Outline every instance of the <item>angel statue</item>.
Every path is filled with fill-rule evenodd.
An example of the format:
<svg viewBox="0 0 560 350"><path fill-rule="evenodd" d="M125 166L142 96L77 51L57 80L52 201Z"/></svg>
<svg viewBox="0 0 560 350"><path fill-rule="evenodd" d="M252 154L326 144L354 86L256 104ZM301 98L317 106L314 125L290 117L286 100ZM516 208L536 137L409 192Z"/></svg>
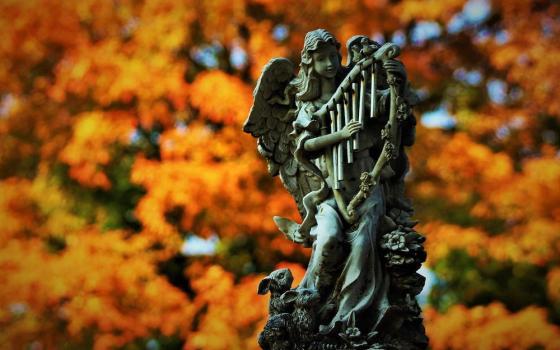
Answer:
<svg viewBox="0 0 560 350"><path fill-rule="evenodd" d="M400 52L399 46L391 43L381 45L362 35L351 37L347 44L347 66L341 64L340 44L332 34L322 28L306 34L298 74L294 73L294 64L286 58L273 58L264 68L254 91L254 102L242 130L257 138L257 151L266 159L271 176L279 175L282 182L295 199L302 218L301 224L285 218L273 217L277 226L291 241L312 248L310 260L304 277L298 286L291 288L292 278L289 270L277 270L260 282L258 294L272 293L269 320L258 339L262 349L426 349L427 343L420 310L415 298L423 288L424 278L416 272L426 257L422 244L424 238L414 230L413 207L404 194L404 178L408 170L408 161L404 147L414 143L416 121L410 109L417 101L408 83L404 65L396 59Z"/></svg>

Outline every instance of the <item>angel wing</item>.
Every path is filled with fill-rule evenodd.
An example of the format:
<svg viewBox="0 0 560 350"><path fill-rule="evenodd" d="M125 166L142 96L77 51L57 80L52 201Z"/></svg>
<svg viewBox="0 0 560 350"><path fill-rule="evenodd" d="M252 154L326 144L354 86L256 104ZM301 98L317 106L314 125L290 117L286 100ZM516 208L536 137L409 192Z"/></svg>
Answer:
<svg viewBox="0 0 560 350"><path fill-rule="evenodd" d="M295 77L294 70L294 64L286 58L274 58L264 68L253 93L254 101L248 117L243 126L243 131L249 133L256 138L258 151L267 161L269 173L273 176L279 175L284 185L296 201L301 216L305 218L306 212L303 202L303 197L319 185L314 183L313 178L308 176L299 166L293 154L295 147L295 143L289 135L293 130L292 124L295 118L295 95L290 90L289 83Z"/></svg>

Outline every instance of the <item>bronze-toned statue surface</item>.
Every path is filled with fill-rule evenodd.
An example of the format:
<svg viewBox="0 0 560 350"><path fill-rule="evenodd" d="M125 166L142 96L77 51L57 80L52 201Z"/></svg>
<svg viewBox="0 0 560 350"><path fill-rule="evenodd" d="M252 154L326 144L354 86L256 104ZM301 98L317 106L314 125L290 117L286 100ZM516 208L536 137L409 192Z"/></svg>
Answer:
<svg viewBox="0 0 560 350"><path fill-rule="evenodd" d="M272 59L265 67L254 91L254 104L242 129L258 139L258 151L267 161L270 175L278 175L297 203L302 219L300 224L284 218L274 217L279 229L293 242L312 248L311 258L305 275L299 286L291 289L292 277L288 269L275 271L260 283L258 294L271 293L269 320L259 337L259 344L265 349L426 349L427 343L420 311L415 297L422 289L424 278L416 272L426 257L422 244L425 239L414 230L413 208L404 194L404 177L408 169L408 160L404 148L414 143L416 121L410 109L417 101L409 87L404 66L395 59L400 53L399 47L391 43L380 45L365 36L355 36L349 40L347 66L341 65L340 44L327 30L319 29L306 34L299 72L295 76L294 65L287 58Z"/></svg>

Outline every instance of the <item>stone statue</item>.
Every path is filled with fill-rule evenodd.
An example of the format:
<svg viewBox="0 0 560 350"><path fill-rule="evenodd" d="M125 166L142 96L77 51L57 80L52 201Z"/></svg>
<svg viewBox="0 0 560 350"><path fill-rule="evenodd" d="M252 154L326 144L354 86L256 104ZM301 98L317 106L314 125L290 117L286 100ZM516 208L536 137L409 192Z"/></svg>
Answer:
<svg viewBox="0 0 560 350"><path fill-rule="evenodd" d="M298 287L292 288L292 275L283 269L273 273L259 285L259 295L271 291L270 317L258 340L263 349L425 349L428 343L422 323L421 313L415 298L423 288L424 278L416 272L426 257L422 244L425 239L414 230L413 207L404 194L404 178L409 166L404 147L414 144L416 122L411 110L417 99L409 86L404 65L395 59L400 53L399 47L391 43L380 45L365 36L356 36L349 39L347 66L341 64L340 43L327 30L319 29L306 34L299 71L296 76L292 62L284 58L273 59L265 66L254 91L254 104L242 129L257 138L258 152L266 159L271 176L279 175L286 188L296 200L302 219L301 224L279 216L274 218L278 228L292 241L313 249L305 276Z"/></svg>

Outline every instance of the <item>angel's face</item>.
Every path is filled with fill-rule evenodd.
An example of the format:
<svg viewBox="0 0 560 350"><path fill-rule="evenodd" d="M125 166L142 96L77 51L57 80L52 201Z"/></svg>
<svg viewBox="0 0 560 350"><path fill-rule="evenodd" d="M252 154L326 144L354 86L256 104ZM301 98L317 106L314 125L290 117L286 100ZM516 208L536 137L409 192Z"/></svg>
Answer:
<svg viewBox="0 0 560 350"><path fill-rule="evenodd" d="M322 77L329 78L333 78L335 77L340 66L339 58L337 48L333 45L328 44L324 45L320 45L316 51L312 53L313 67L316 73Z"/></svg>

